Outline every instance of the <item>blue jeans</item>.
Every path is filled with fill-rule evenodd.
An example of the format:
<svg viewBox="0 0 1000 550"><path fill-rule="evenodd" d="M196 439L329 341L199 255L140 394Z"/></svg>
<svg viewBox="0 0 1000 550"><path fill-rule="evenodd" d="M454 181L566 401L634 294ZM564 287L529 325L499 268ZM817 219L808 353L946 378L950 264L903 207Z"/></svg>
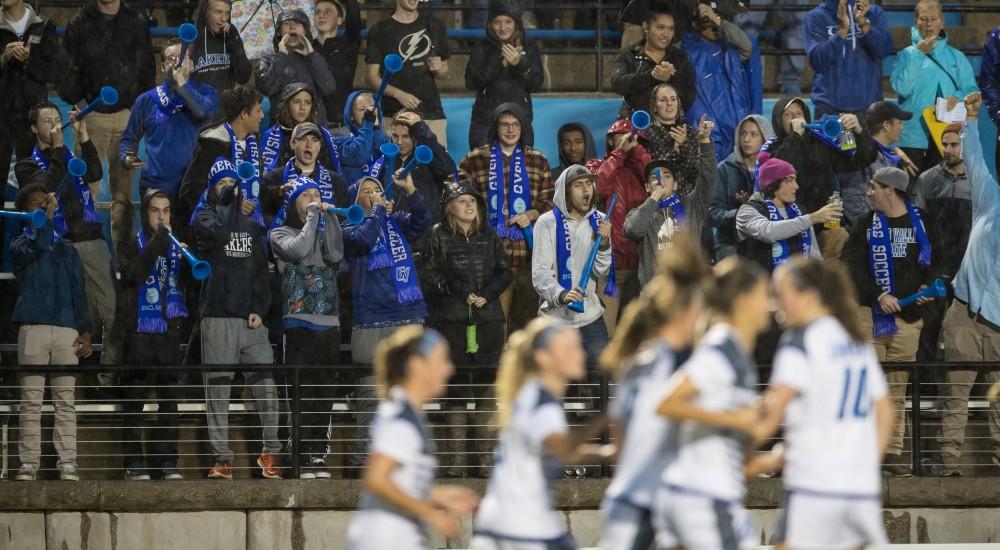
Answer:
<svg viewBox="0 0 1000 550"><path fill-rule="evenodd" d="M603 315L588 325L583 326L578 329L580 333L586 355L586 364L589 370L597 366L599 356L609 342L609 337Z"/></svg>

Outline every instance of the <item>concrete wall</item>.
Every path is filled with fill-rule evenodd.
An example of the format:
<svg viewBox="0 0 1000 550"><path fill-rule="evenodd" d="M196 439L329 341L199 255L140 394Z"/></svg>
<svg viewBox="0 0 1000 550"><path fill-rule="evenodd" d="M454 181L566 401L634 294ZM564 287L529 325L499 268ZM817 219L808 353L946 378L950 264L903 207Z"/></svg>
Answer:
<svg viewBox="0 0 1000 550"><path fill-rule="evenodd" d="M344 511L268 510L264 511L169 512L151 513L73 512L0 513L0 550L275 550L340 550L345 548L346 532L353 513ZM1000 540L1000 510L981 508L954 510L931 508L886 509L884 516L893 543L935 543L942 544L981 543ZM566 522L580 547L595 547L598 542L601 522L599 512L591 510L562 512ZM759 526L761 544L768 544L779 513L776 509L750 511ZM470 532L466 524L466 535L447 544L438 539L431 548L468 548Z"/></svg>

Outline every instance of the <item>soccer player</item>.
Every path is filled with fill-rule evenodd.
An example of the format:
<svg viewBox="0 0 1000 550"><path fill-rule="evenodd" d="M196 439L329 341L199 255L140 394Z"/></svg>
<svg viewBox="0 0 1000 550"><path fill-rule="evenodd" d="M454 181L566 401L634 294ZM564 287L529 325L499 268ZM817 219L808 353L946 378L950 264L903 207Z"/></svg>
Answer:
<svg viewBox="0 0 1000 550"><path fill-rule="evenodd" d="M619 385L610 413L612 434L620 449L615 474L602 502L604 525L600 548L607 550L650 550L654 542L652 512L655 489L665 466L673 456L671 441L675 426L655 412L668 388L666 381L688 357L702 307L703 259L696 243L687 238L678 240L677 246L662 256L660 273L647 284L645 292L627 307L618 330L601 359L604 366L615 374Z"/></svg>
<svg viewBox="0 0 1000 550"><path fill-rule="evenodd" d="M562 471L560 463L571 463L604 458L611 454L611 447L584 443L605 428L605 422L596 422L584 429L569 433L562 401L569 382L581 380L585 376L584 352L578 330L549 316L536 318L510 337L508 345L501 358L496 386L499 425L502 431L494 457L494 469L476 518L472 547L476 550L571 550L577 548L562 519L552 506L551 483Z"/></svg>
<svg viewBox="0 0 1000 550"><path fill-rule="evenodd" d="M783 479L786 491L785 511L776 533L779 548L809 548L842 549L889 543L882 522L880 490L880 463L887 446L895 416L882 370L867 333L860 327L850 281L841 269L799 257L775 271L776 296L788 329L777 352L769 388L765 400L767 415L753 432L757 443L772 435L784 419L785 454Z"/></svg>
<svg viewBox="0 0 1000 550"><path fill-rule="evenodd" d="M372 427L371 452L362 481L364 488L361 511L355 516L348 533L348 549L353 550L415 550L428 548L423 523L444 537L456 537L461 531L460 517L470 515L479 499L464 487L433 485L436 465L435 449L422 409L424 403L443 394L448 380L454 372L446 340L436 331L413 325L399 330L380 342L377 348L374 368L382 399Z"/></svg>
<svg viewBox="0 0 1000 550"><path fill-rule="evenodd" d="M659 548L681 547L689 550L755 549L758 543L752 521L742 504L745 492L744 473L745 447L758 418L756 399L757 367L752 357L757 339L770 325L768 274L764 268L748 260L730 257L716 265L714 280L705 293L706 307L720 319L702 339L691 358L669 382L671 389L657 409L660 414L678 423L678 447L675 458L664 470L656 497L654 517Z"/></svg>

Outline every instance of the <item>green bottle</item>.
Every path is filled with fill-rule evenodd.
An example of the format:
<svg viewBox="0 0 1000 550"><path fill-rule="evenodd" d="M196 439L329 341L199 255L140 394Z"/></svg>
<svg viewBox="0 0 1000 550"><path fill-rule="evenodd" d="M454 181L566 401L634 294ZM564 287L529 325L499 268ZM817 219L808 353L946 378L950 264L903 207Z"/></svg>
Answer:
<svg viewBox="0 0 1000 550"><path fill-rule="evenodd" d="M469 318L469 323L466 329L466 353L473 354L478 352L477 328L473 318L472 307L470 303L468 312Z"/></svg>

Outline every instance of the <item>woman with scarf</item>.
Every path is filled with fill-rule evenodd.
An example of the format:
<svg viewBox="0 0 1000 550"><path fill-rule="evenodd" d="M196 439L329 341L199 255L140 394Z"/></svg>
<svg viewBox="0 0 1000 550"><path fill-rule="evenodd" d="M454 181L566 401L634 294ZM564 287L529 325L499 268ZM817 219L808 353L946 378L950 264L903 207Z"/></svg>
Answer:
<svg viewBox="0 0 1000 550"><path fill-rule="evenodd" d="M339 173L341 169L339 153L331 133L325 128L317 124L316 100L314 91L307 83L297 82L284 86L281 95L281 104L277 106L280 110L273 125L263 134L261 150L263 175L283 166L295 155L290 143L292 131L297 125L306 122L316 124L321 133L321 149L318 159L326 168Z"/></svg>
<svg viewBox="0 0 1000 550"><path fill-rule="evenodd" d="M323 200L319 184L307 177L301 177L289 183L281 209L272 222L269 240L279 269L283 300L284 363L291 365L305 364L336 365L340 363L340 342L339 297L337 274L339 264L343 257L343 243L340 225L335 214L328 212L334 205ZM301 479L330 478L325 462L328 446L332 389L339 384L336 368L302 370L300 374L302 387L302 460Z"/></svg>

